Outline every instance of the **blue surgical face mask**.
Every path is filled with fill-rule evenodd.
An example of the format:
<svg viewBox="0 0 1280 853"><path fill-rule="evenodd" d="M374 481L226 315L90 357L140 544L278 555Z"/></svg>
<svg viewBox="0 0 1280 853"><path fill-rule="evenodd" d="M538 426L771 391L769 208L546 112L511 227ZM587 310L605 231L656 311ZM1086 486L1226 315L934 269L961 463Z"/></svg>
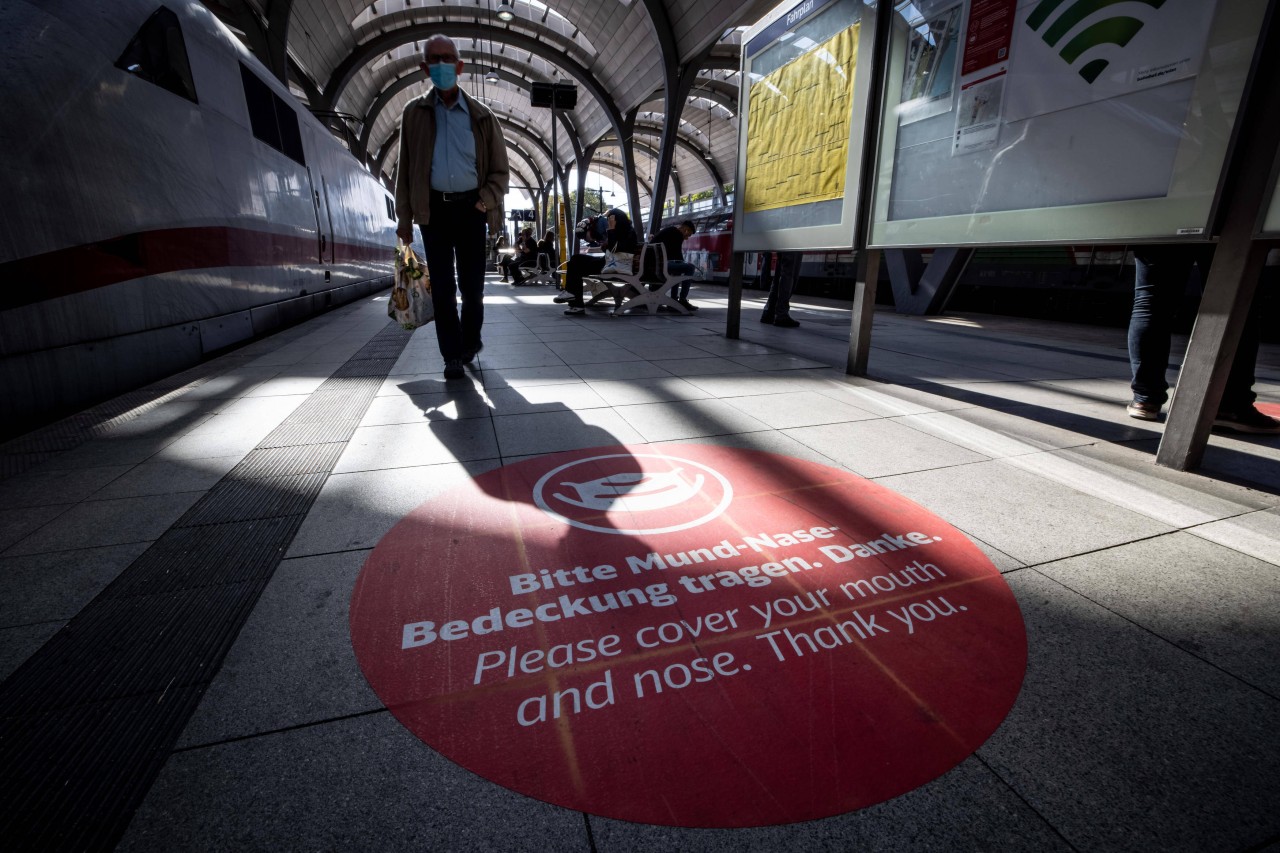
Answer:
<svg viewBox="0 0 1280 853"><path fill-rule="evenodd" d="M457 80L456 64L452 63L429 64L428 69L429 75L434 85L443 90L449 90L455 88Z"/></svg>

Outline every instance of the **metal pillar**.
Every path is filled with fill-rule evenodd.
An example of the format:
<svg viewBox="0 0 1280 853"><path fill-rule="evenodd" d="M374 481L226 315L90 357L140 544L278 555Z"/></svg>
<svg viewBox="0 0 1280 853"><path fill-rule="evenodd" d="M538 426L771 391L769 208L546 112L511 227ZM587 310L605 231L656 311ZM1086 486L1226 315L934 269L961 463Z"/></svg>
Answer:
<svg viewBox="0 0 1280 853"><path fill-rule="evenodd" d="M1268 9L1237 126L1237 142L1220 195L1222 214L1219 240L1157 454L1157 464L1179 470L1190 470L1199 466L1259 279L1270 243L1254 240L1280 147L1280 87L1274 84L1280 73L1280 29L1277 25L1276 2Z"/></svg>

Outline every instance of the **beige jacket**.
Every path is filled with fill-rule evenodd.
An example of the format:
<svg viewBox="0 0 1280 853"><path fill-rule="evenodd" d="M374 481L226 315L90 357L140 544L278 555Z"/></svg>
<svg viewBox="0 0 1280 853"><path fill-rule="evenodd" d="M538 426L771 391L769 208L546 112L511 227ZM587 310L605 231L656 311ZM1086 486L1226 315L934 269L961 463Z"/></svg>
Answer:
<svg viewBox="0 0 1280 853"><path fill-rule="evenodd" d="M434 148L436 90L433 88L424 95L409 102L402 115L399 160L395 198L396 211L399 225L415 222L424 227L430 222L431 161ZM488 208L487 216L490 234L502 233L503 228L503 206L509 185L509 168L505 139L498 121L490 110L459 89L469 111L475 143L480 198Z"/></svg>

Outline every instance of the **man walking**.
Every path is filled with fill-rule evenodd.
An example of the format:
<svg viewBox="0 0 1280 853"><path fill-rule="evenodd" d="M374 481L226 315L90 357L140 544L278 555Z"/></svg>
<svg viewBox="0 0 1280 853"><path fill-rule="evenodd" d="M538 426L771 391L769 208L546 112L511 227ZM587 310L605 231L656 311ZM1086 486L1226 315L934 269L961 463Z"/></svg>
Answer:
<svg viewBox="0 0 1280 853"><path fill-rule="evenodd" d="M460 89L456 80L464 65L452 40L439 34L426 41L422 66L434 88L408 104L402 115L396 194L397 234L405 243L412 242L414 222L421 228L431 282L439 348L445 363L445 379L464 378L464 364L470 363L482 348L483 303L486 227L495 234L502 228L502 205L509 188L509 170L505 139L493 113ZM462 299L461 316L456 302L459 291Z"/></svg>

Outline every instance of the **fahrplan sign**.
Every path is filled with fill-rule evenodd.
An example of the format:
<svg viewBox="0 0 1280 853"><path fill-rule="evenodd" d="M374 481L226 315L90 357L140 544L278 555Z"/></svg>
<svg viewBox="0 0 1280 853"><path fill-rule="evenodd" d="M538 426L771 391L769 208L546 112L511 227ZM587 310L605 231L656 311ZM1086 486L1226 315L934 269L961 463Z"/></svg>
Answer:
<svg viewBox="0 0 1280 853"><path fill-rule="evenodd" d="M547 802L612 818L674 826L746 827L827 817L887 800L934 779L970 755L1002 722L1018 692L1026 665L1025 629L1012 592L986 556L958 530L907 499L852 473L779 455L704 444L597 448L545 456L500 468L428 501L399 523L373 551L357 582L350 608L353 645L366 678L390 711L420 739L455 762L501 785Z"/></svg>

